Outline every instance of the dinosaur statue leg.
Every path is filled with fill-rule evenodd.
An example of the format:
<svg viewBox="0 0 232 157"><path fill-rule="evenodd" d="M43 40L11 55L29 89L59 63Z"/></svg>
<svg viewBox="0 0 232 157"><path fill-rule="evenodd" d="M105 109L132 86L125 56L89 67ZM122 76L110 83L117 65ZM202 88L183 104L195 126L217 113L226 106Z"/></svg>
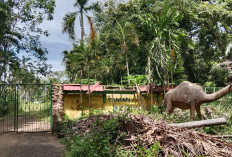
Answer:
<svg viewBox="0 0 232 157"><path fill-rule="evenodd" d="M195 104L191 104L190 113L190 121L193 121L195 116Z"/></svg>
<svg viewBox="0 0 232 157"><path fill-rule="evenodd" d="M174 111L174 108L170 100L169 102L167 99L166 104L167 102L167 107L166 111L169 115L170 114Z"/></svg>
<svg viewBox="0 0 232 157"><path fill-rule="evenodd" d="M200 106L196 106L196 111L199 118L200 119L202 119L202 115L200 110Z"/></svg>
<svg viewBox="0 0 232 157"><path fill-rule="evenodd" d="M166 113L169 115L173 112L174 108L171 102L171 101L166 100ZM162 119L165 120L167 115L164 114Z"/></svg>

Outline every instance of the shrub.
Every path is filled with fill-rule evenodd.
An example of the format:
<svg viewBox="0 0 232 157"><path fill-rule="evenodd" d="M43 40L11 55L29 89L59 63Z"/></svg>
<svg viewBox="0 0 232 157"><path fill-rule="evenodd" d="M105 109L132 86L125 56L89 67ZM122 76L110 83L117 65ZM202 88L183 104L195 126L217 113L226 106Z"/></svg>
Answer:
<svg viewBox="0 0 232 157"><path fill-rule="evenodd" d="M111 119L113 120L101 121L97 121L93 124L93 128L83 136L83 135L74 134L70 137L70 141L66 142L66 145L68 150L66 155L69 157L84 157L82 156L89 157L95 157L110 156L114 156L116 149L116 147L114 146L117 135L118 135L119 121L118 119Z"/></svg>

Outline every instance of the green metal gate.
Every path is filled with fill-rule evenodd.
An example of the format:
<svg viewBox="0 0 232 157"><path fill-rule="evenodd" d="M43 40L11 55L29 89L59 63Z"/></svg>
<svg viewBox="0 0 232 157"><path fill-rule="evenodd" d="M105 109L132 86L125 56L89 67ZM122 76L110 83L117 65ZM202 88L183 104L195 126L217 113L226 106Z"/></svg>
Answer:
<svg viewBox="0 0 232 157"><path fill-rule="evenodd" d="M13 84L15 85L7 84L0 84L0 133L9 132L37 132L50 131L52 126L52 86L47 84Z"/></svg>

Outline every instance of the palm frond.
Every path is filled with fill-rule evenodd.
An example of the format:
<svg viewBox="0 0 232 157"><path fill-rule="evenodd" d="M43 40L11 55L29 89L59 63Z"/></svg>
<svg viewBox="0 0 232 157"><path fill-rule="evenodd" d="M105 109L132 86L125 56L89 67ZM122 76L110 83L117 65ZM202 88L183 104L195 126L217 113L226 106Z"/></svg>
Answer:
<svg viewBox="0 0 232 157"><path fill-rule="evenodd" d="M90 26L90 36L89 34L90 38L90 42L92 42L97 36L97 34L96 29L94 25L91 17L86 15Z"/></svg>
<svg viewBox="0 0 232 157"><path fill-rule="evenodd" d="M226 56L228 56L232 48L232 42L230 42L227 46L226 48L225 55Z"/></svg>
<svg viewBox="0 0 232 157"><path fill-rule="evenodd" d="M20 41L16 38L13 37L15 36L8 35L4 36L5 39L4 40L8 43L10 43L14 45L19 48L20 46Z"/></svg>
<svg viewBox="0 0 232 157"><path fill-rule="evenodd" d="M6 31L6 34L9 35L16 37L19 39L22 39L22 35L18 32L14 32Z"/></svg>
<svg viewBox="0 0 232 157"><path fill-rule="evenodd" d="M74 30L76 17L78 13L79 12L70 12L72 13L67 13L63 19L62 28L62 32L64 33L68 33L70 39L73 40L75 39L75 28Z"/></svg>
<svg viewBox="0 0 232 157"><path fill-rule="evenodd" d="M74 2L74 7L81 7L85 6L88 2L90 0L76 0L75 4Z"/></svg>

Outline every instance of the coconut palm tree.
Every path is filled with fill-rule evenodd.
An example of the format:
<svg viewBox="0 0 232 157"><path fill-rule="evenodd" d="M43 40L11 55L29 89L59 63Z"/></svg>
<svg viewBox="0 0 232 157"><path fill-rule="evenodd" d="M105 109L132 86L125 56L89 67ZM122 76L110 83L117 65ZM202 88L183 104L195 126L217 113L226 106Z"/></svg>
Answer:
<svg viewBox="0 0 232 157"><path fill-rule="evenodd" d="M81 31L81 43L83 43L85 31L84 33L84 15L86 16L88 20L92 19L86 13L93 8L90 6L86 6L89 0L76 0L74 7L78 8L78 10L74 12L67 13L63 19L63 26L62 24L63 29L63 33L68 33L70 39L74 41L75 39L75 23L78 16L79 15Z"/></svg>
<svg viewBox="0 0 232 157"><path fill-rule="evenodd" d="M121 57L123 55L125 55L125 65L127 73L128 78L130 74L129 66L128 55L129 44L134 44L138 46L139 46L139 41L137 36L135 32L134 26L131 23L127 22L117 22L116 25L117 26L113 29L111 31L107 37L109 42L108 41L109 45L115 44L113 45L120 45L121 52L120 53Z"/></svg>

